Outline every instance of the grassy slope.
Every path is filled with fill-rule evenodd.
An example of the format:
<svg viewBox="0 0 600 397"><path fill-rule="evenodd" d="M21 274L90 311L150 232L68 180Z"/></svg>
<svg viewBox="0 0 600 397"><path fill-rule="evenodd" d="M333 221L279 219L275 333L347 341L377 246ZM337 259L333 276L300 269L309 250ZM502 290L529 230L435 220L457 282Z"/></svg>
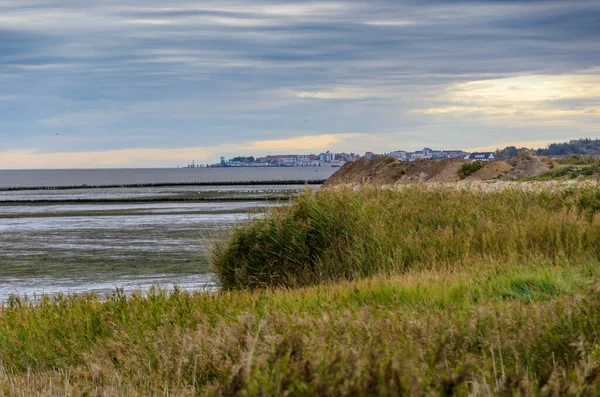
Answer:
<svg viewBox="0 0 600 397"><path fill-rule="evenodd" d="M600 159L593 157L575 155L570 157L556 159L553 168L546 173L536 177L523 179L526 181L544 181L557 180L580 179L598 179L600 176Z"/></svg>
<svg viewBox="0 0 600 397"><path fill-rule="evenodd" d="M600 191L594 186L559 188L524 189L516 187L485 191L478 188L435 187L413 186L394 191L389 189L365 188L358 192L348 189L307 192L296 199L293 205L270 210L268 217L255 220L234 231L232 238L216 247L213 262L222 285L225 289L256 288L267 286L294 287L344 279L355 279L383 273L393 273L419 268L459 267L470 262L484 261L490 258L509 261L520 260L574 261L600 257L600 224L596 215L600 208Z"/></svg>
<svg viewBox="0 0 600 397"><path fill-rule="evenodd" d="M206 394L241 395L378 395L467 394L484 395L517 392L524 394L548 393L575 394L597 389L600 360L600 303L595 285L600 263L593 246L584 244L567 249L575 240L591 234L598 222L577 210L577 204L589 208L593 191L564 196L564 203L554 196L541 207L536 204L546 196L524 196L515 202L502 195L494 196L521 218L517 203L532 209L547 208L543 223L535 215L519 221L541 234L524 246L508 244L504 248L521 247L517 254L494 250L487 256L471 255L470 233L453 240L457 249L470 253L457 261L426 255L406 266L385 268L387 276L374 274L367 278L350 273L352 280L333 282L345 277L331 277L322 284L292 289L262 289L211 294L154 291L148 297L115 295L103 303L93 296L68 297L45 301L35 306L14 299L6 304L0 316L0 389L5 394L202 395ZM421 190L402 196L405 205L428 207ZM540 236L561 236L549 241L560 249L540 253ZM428 234L432 248L444 240L444 233ZM471 224L466 211L457 220L469 225L486 224L483 219ZM453 213L431 211L442 221ZM576 219L579 231L564 227ZM389 193L367 192L382 200ZM422 228L432 219L423 215ZM573 210L566 209L565 202L573 202ZM443 195L444 200L464 197Z"/></svg>
<svg viewBox="0 0 600 397"><path fill-rule="evenodd" d="M584 315L582 310L598 310L597 304L577 296L598 273L598 263L552 265L539 263L513 265L490 263L460 270L427 271L291 290L267 290L252 292L226 292L213 295L177 293L170 295L158 291L146 299L137 296L127 299L118 295L101 304L95 297L77 297L45 302L35 307L12 301L4 310L0 331L0 358L6 374L0 380L4 393L62 391L68 379L71 391L113 394L160 393L167 389L176 394L247 392L251 394L276 394L284 390L307 395L368 394L377 389L401 388L440 391L458 374L486 389L502 389L509 379L534 392L541 376L551 376L553 387L559 387L566 369L570 385L585 390L585 377L597 363L596 335L585 331L589 328L600 329L600 315ZM460 383L456 385L464 393L474 386ZM581 344L581 353L572 344Z"/></svg>

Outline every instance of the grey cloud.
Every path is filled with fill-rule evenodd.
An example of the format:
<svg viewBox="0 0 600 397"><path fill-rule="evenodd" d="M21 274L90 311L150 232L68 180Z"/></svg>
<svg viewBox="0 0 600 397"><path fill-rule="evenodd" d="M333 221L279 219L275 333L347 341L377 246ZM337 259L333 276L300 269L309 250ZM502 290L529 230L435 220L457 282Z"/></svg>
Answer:
<svg viewBox="0 0 600 397"><path fill-rule="evenodd" d="M600 40L600 30L594 22L600 19L600 3L589 1L393 1L389 0L321 2L315 1L160 1L156 0L87 2L83 1L37 1L0 3L0 57L0 74L11 77L0 81L3 94L24 95L9 109L0 109L0 115L7 121L0 128L0 144L4 147L26 147L38 137L56 129L78 136L90 134L147 136L140 131L152 130L151 136L173 135L181 145L266 137L359 131L422 130L424 141L435 136L434 130L445 128L443 123L409 114L410 109L426 107L439 100L435 96L454 83L534 73L570 73L600 65L600 53L592 49ZM361 89L372 93L359 98L318 99L293 97L293 92L315 92L347 87ZM108 146L107 139L97 142L83 139L70 150ZM301 120L308 114L314 121L312 129L298 132L292 120ZM446 128L467 123L477 136L478 122L447 120ZM149 146L164 145L164 139L142 139L140 144ZM13 130L21 130L18 138L9 135ZM491 132L480 139L489 139Z"/></svg>

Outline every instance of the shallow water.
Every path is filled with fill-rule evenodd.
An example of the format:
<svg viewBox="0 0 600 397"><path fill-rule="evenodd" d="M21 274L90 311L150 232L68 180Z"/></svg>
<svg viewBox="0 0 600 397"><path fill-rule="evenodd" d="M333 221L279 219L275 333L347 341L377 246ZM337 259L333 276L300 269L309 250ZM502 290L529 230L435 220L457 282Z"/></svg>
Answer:
<svg viewBox="0 0 600 397"><path fill-rule="evenodd" d="M38 205L0 206L0 215L12 216L40 214L42 215L79 214L85 215L91 212L105 213L122 212L136 215L143 214L154 214L187 213L200 212L209 214L213 213L242 211L255 208L267 207L272 204L262 201L242 201L240 202L211 202L189 203L145 203L123 204L72 204ZM4 220L0 227L0 232L3 226L7 226L10 222ZM25 223L35 223L37 222L29 221ZM100 219L106 221L106 217Z"/></svg>
<svg viewBox="0 0 600 397"><path fill-rule="evenodd" d="M301 190L307 188L312 188L316 186L294 185L270 185L266 184L253 186L180 186L158 187L126 188L100 188L80 189L48 190L0 191L0 202L13 201L26 201L49 200L61 201L82 200L104 200L109 199L114 200L152 198L163 198L167 199L174 196L194 194L209 196L216 195L223 197L229 197L242 195L261 198L275 193Z"/></svg>
<svg viewBox="0 0 600 397"><path fill-rule="evenodd" d="M197 274L183 275L175 273L167 274L133 276L127 276L106 281L91 281L87 279L73 277L69 278L36 277L24 278L6 278L0 286L0 300L5 301L12 294L27 298L34 301L43 296L54 296L60 294L68 295L73 294L93 293L101 296L115 292L117 287L126 293L137 291L145 293L153 287L163 287L169 289L176 283L177 287L184 290L214 291L217 287L212 274Z"/></svg>
<svg viewBox="0 0 600 397"><path fill-rule="evenodd" d="M215 200L233 195L246 201L175 202L79 204L72 198L104 195L118 200L139 194L161 197L165 190L129 189L104 189L100 192L90 189L82 191L47 191L9 192L14 196L27 196L27 202L8 205L0 203L0 301L4 301L12 294L23 296L64 293L105 293L121 289L127 293L137 289L145 291L154 284L171 289L175 284L184 289L216 288L210 270L207 249L214 241L224 238L231 227L253 217L262 216L269 206L283 205L276 200L253 199L257 193L265 197L294 189L274 187L215 187L182 188L186 194L211 195ZM49 205L35 200L43 200L49 196L59 196L68 200ZM305 186L293 186L298 191ZM175 189L174 194L180 194L181 190Z"/></svg>
<svg viewBox="0 0 600 397"><path fill-rule="evenodd" d="M279 181L308 180L325 180L338 169L327 166L321 167L254 167L208 168L135 169L87 169L65 170L0 170L0 187L33 187L56 186L71 186L86 185L91 186L166 183L221 182Z"/></svg>

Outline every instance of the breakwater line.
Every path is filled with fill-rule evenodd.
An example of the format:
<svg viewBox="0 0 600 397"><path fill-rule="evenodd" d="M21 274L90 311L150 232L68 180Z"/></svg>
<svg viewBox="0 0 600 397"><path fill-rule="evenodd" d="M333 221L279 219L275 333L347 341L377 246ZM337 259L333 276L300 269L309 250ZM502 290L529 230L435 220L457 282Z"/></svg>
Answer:
<svg viewBox="0 0 600 397"><path fill-rule="evenodd" d="M266 201L286 201L290 200L291 195L276 195L274 196L254 196L232 197L160 197L134 198L110 199L97 198L89 199L44 199L0 200L0 206L44 205L84 204L125 204L167 203L171 202L180 203L209 202L243 202Z"/></svg>
<svg viewBox="0 0 600 397"><path fill-rule="evenodd" d="M78 185L40 186L14 186L0 187L0 191L20 191L43 190L65 190L88 189L130 188L174 187L187 186L247 186L270 185L320 185L324 183L326 179L317 179L313 180L284 180L250 181L235 181L217 182L213 181L207 182L172 182L150 183L120 184L105 184L94 185L84 184Z"/></svg>

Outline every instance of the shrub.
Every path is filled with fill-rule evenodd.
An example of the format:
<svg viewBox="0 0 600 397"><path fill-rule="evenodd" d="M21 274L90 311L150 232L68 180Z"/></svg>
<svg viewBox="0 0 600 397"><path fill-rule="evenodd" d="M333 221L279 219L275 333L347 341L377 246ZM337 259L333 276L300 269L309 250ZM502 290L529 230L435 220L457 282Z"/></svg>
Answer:
<svg viewBox="0 0 600 397"><path fill-rule="evenodd" d="M406 174L406 169L402 168L397 171L396 172L393 176L394 179L399 180L402 176Z"/></svg>
<svg viewBox="0 0 600 397"><path fill-rule="evenodd" d="M560 158L556 159L556 162L560 164L573 165L587 165L598 166L600 163L600 159L597 157L590 156L572 155L572 156Z"/></svg>
<svg viewBox="0 0 600 397"><path fill-rule="evenodd" d="M482 162L478 161L473 161L475 162L471 162L463 164L460 169L459 172L460 179L463 179L483 168L484 164Z"/></svg>
<svg viewBox="0 0 600 397"><path fill-rule="evenodd" d="M223 288L228 289L271 287L295 287L342 279L354 279L381 273L402 271L415 266L448 266L464 261L478 261L487 258L544 258L549 259L598 258L600 254L600 223L594 220L598 210L597 189L592 187L568 190L536 191L512 188L487 192L478 189L412 186L396 191L365 187L359 191L347 190L305 192L297 197L290 206L271 209L264 219L253 220L235 229L230 240L216 244L212 256L213 267Z"/></svg>
<svg viewBox="0 0 600 397"><path fill-rule="evenodd" d="M581 176L594 176L600 172L600 166L577 166L570 165L559 169L550 171L543 176L547 177L544 179L563 178L575 179Z"/></svg>

